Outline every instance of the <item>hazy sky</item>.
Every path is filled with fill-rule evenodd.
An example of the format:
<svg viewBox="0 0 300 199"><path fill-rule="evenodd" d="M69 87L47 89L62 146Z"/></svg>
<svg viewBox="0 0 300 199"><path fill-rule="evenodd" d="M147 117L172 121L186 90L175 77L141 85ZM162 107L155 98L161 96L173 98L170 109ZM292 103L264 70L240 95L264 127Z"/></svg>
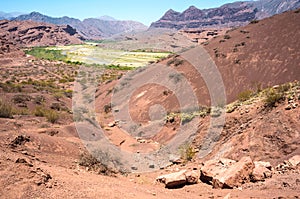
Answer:
<svg viewBox="0 0 300 199"><path fill-rule="evenodd" d="M16 12L28 13L33 11L42 12L40 13L56 17L67 16L82 19L92 17L97 17L105 15L111 16L117 19L128 20L134 20L142 22L146 25L150 25L150 23L159 19L167 10L172 9L180 12L186 9L190 6L193 5L199 8L208 8L217 7L226 3L234 2L235 0L169 0L149 0L145 1L141 0L106 0L104 1L98 0L30 0L2 0L0 10L6 12Z"/></svg>

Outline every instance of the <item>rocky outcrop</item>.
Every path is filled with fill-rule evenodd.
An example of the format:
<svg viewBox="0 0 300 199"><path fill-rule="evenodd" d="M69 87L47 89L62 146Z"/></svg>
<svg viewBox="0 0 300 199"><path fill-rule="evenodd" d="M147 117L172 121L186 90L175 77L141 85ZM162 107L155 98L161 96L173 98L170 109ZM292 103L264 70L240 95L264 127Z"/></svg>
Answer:
<svg viewBox="0 0 300 199"><path fill-rule="evenodd" d="M167 11L163 17L157 21L151 24L150 28L158 28L183 29L194 29L206 27L221 27L238 26L246 24L253 20L257 19L261 19L290 10L296 9L300 7L300 2L297 0L262 0L258 1L236 2L234 3L226 4L218 8L206 9L202 10L197 8L193 6L190 7L182 13L171 10Z"/></svg>
<svg viewBox="0 0 300 199"><path fill-rule="evenodd" d="M59 45L78 44L82 43L81 39L84 39L80 36L79 36L75 29L68 25L62 26L58 26L50 24L41 23L26 21L11 21L5 20L0 22L0 33L2 36L3 40L11 41L15 43L13 44L20 47L37 46Z"/></svg>

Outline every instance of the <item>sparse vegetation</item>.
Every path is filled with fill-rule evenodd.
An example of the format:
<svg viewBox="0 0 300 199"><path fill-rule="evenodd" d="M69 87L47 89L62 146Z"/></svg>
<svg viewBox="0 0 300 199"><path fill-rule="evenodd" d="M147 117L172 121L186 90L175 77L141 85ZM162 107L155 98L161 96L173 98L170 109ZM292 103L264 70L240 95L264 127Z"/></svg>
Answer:
<svg viewBox="0 0 300 199"><path fill-rule="evenodd" d="M183 75L179 73L171 73L173 74L169 74L169 79L174 80L172 81L176 84L181 81L181 80L183 77Z"/></svg>
<svg viewBox="0 0 300 199"><path fill-rule="evenodd" d="M34 111L34 115L40 117L46 117L48 122L55 123L58 121L59 117L59 115L57 111L49 109L45 109L47 108L41 106L37 106Z"/></svg>
<svg viewBox="0 0 300 199"><path fill-rule="evenodd" d="M228 39L227 40L231 38L231 36L229 35L224 35L224 39Z"/></svg>
<svg viewBox="0 0 300 199"><path fill-rule="evenodd" d="M185 162L191 161L195 156L196 153L191 144L187 143L185 143L179 147L179 151L180 153L181 159Z"/></svg>
<svg viewBox="0 0 300 199"><path fill-rule="evenodd" d="M272 88L268 89L267 89L265 93L265 101L264 99L266 106L270 107L274 107L278 103L284 99L284 92L283 92L280 90L275 89Z"/></svg>
<svg viewBox="0 0 300 199"><path fill-rule="evenodd" d="M3 118L12 118L13 116L13 109L11 105L1 99L0 100L0 117Z"/></svg>
<svg viewBox="0 0 300 199"><path fill-rule="evenodd" d="M259 20L253 20L249 23L252 24L260 23L259 22Z"/></svg>
<svg viewBox="0 0 300 199"><path fill-rule="evenodd" d="M242 102L249 100L253 94L253 91L251 90L246 90L244 91L243 91L238 94L238 100Z"/></svg>
<svg viewBox="0 0 300 199"><path fill-rule="evenodd" d="M168 66L173 65L176 67L183 64L184 61L175 57L174 57L168 61L167 64Z"/></svg>
<svg viewBox="0 0 300 199"><path fill-rule="evenodd" d="M111 112L112 108L111 103L104 106L104 111L106 114L110 112Z"/></svg>
<svg viewBox="0 0 300 199"><path fill-rule="evenodd" d="M4 92L12 93L17 92L22 92L22 85L20 84L10 83L12 82L8 81L5 83L1 83L0 81L0 88L2 88Z"/></svg>

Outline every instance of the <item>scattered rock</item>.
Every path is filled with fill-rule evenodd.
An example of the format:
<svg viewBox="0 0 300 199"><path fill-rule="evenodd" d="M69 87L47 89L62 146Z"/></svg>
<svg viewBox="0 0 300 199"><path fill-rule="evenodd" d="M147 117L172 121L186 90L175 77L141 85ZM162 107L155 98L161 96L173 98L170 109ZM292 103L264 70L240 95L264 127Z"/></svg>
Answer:
<svg viewBox="0 0 300 199"><path fill-rule="evenodd" d="M160 176L155 180L162 183L164 183L166 186L166 188L178 188L183 187L186 183L187 181L186 176L185 174L186 170L184 170L174 173L164 175Z"/></svg>
<svg viewBox="0 0 300 199"><path fill-rule="evenodd" d="M271 173L272 168L271 164L269 162L255 161L254 164L255 166L252 173L250 177L252 182L263 181L267 178L271 178L272 176L272 171Z"/></svg>
<svg viewBox="0 0 300 199"><path fill-rule="evenodd" d="M291 110L292 108L290 104L286 106L285 109L286 110Z"/></svg>
<svg viewBox="0 0 300 199"><path fill-rule="evenodd" d="M148 141L146 140L141 138L137 138L137 142L142 143L146 143Z"/></svg>
<svg viewBox="0 0 300 199"><path fill-rule="evenodd" d="M33 167L33 164L31 163L29 163L31 162L23 158L19 158L14 162L18 163L23 164L30 167Z"/></svg>
<svg viewBox="0 0 300 199"><path fill-rule="evenodd" d="M112 121L114 122L110 122L108 125L108 127L113 127L118 125L118 121Z"/></svg>
<svg viewBox="0 0 300 199"><path fill-rule="evenodd" d="M51 175L40 168L36 168L36 169L30 172L35 173L36 177L35 175L35 184L39 186L43 184L46 185L47 185L50 179L52 179L52 176Z"/></svg>
<svg viewBox="0 0 300 199"><path fill-rule="evenodd" d="M291 166L296 167L300 162L300 155L296 155L294 156L287 161L291 164Z"/></svg>
<svg viewBox="0 0 300 199"><path fill-rule="evenodd" d="M11 142L9 145L10 145L10 147L14 148L18 146L18 145L22 145L25 144L25 143L30 141L30 137L25 135L20 135L18 136L12 141Z"/></svg>
<svg viewBox="0 0 300 199"><path fill-rule="evenodd" d="M199 180L199 176L200 178L199 172L198 172L194 170L192 171L188 171L185 173L186 179L187 184L197 184Z"/></svg>
<svg viewBox="0 0 300 199"><path fill-rule="evenodd" d="M288 160L284 161L285 162L278 164L280 165L277 165L275 169L281 174L282 173L286 173L293 170L299 170L300 168L300 155L296 155L294 156Z"/></svg>

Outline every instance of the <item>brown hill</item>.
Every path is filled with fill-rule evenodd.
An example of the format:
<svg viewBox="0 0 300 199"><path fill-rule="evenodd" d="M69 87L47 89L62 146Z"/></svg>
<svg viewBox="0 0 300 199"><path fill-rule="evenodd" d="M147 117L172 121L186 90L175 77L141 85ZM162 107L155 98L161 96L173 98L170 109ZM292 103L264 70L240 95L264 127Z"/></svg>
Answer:
<svg viewBox="0 0 300 199"><path fill-rule="evenodd" d="M228 32L225 36L219 37L212 40L205 48L217 65L222 75L226 90L228 103L234 100L240 92L249 89L256 89L257 86L270 86L300 79L300 55L299 51L300 47L300 25L298 21L300 15L299 10L288 12L268 18Z"/></svg>
<svg viewBox="0 0 300 199"><path fill-rule="evenodd" d="M299 15L299 11L291 11L262 20L253 22L246 26L227 31L225 35L216 37L207 42L203 43L203 46L215 63L222 77L226 91L227 103L234 101L242 91L255 90L262 88L300 79L300 56L299 52L300 46L299 37L300 39L300 26L298 22ZM203 78L198 78L197 72L188 61L184 61L183 57L175 56L161 63L166 64L178 61L182 64L176 65L175 69L184 75L187 79L193 85L195 93L199 100L200 104L210 106L210 98L209 93ZM186 52L192 59L198 55L200 51L193 49Z"/></svg>
<svg viewBox="0 0 300 199"><path fill-rule="evenodd" d="M33 22L29 21L12 21L4 20L0 22L0 30L1 30L0 34L6 36L6 40L9 40L11 37L16 43L16 44L22 47L37 46L62 45L73 44L78 44L82 43L81 38L77 33L75 29L70 26L66 25L62 26L58 26L50 24Z"/></svg>
<svg viewBox="0 0 300 199"><path fill-rule="evenodd" d="M22 47L45 46L57 45L78 44L82 43L81 39L82 39L72 27L67 25L63 26L58 26L50 24L33 22L29 21L14 21L2 20L0 23L0 40L1 44L0 53L1 64L12 62L14 60L10 58L15 58L24 56L24 53L18 48Z"/></svg>

